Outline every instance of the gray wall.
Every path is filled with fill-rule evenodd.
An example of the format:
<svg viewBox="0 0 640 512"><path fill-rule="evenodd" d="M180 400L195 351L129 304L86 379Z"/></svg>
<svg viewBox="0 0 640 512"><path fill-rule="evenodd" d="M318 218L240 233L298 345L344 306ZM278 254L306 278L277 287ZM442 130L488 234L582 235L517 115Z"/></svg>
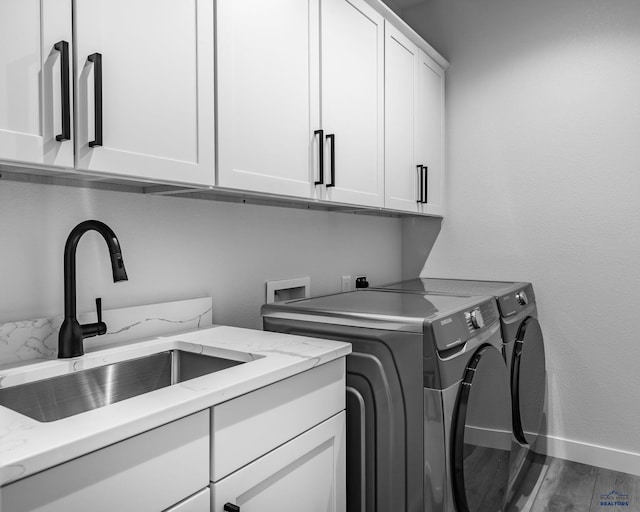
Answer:
<svg viewBox="0 0 640 512"><path fill-rule="evenodd" d="M406 20L452 63L447 75L447 191L448 211L439 236L421 274L530 281L535 285L547 348L550 394L550 434L557 455L583 460L603 447L621 450L616 456L629 462L626 468L640 474L640 400L640 351L637 310L640 305L640 91L640 3L635 0L428 0L401 11Z"/></svg>
<svg viewBox="0 0 640 512"><path fill-rule="evenodd" d="M63 255L66 236L77 223L90 218L102 220L113 228L121 243L129 281L116 284L112 282L106 245L100 236L93 232L85 234L78 245L78 311L93 311L95 297L102 296L104 309L202 296L213 296L213 322L243 327L262 328L258 310L265 300L265 281L307 276L311 277L311 292L316 295L340 291L340 275L362 273L377 283L398 280L401 274L401 220L360 215L155 196L47 185L0 181L0 322L60 315L63 310Z"/></svg>

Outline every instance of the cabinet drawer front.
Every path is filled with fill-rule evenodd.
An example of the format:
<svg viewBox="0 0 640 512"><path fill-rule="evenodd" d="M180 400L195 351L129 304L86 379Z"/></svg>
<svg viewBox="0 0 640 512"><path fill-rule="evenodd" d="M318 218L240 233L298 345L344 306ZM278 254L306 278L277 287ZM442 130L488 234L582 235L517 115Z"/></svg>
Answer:
<svg viewBox="0 0 640 512"><path fill-rule="evenodd" d="M166 510L165 512L210 512L210 500L211 500L209 488L206 488L171 508Z"/></svg>
<svg viewBox="0 0 640 512"><path fill-rule="evenodd" d="M173 505L208 485L209 454L209 411L203 411L128 439L11 484L0 490L0 509L15 512L59 512L80 511L107 512L131 510L138 512L157 512Z"/></svg>
<svg viewBox="0 0 640 512"><path fill-rule="evenodd" d="M289 512L344 512L346 508L345 412L342 412L317 426L242 469L218 482L211 485L212 512L222 512L225 503L237 504L243 512L261 512L268 511Z"/></svg>
<svg viewBox="0 0 640 512"><path fill-rule="evenodd" d="M212 481L216 482L228 474L240 468L339 412L345 408L345 362L342 358L229 401L214 407L212 415L212 444L211 469Z"/></svg>

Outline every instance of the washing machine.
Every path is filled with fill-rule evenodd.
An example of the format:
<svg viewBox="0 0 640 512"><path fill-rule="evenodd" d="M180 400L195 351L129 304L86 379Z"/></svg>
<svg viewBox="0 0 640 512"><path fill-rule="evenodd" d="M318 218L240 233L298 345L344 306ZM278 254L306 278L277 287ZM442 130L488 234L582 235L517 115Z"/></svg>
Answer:
<svg viewBox="0 0 640 512"><path fill-rule="evenodd" d="M518 442L535 450L540 433L546 428L545 407L546 379L544 342L538 318L536 301L532 284L526 282L487 281L431 278L418 278L380 287L388 290L419 293L438 293L486 296L494 296L498 304L503 342L503 354L508 365L512 397L513 425L514 435Z"/></svg>
<svg viewBox="0 0 640 512"><path fill-rule="evenodd" d="M534 485L544 465L545 454L544 436L539 435L546 430L546 383L545 354L543 336L538 319L536 300L532 284L527 282L492 281L430 278L418 278L380 287L383 289L421 294L432 293L460 294L485 296L490 295L494 296L498 304L503 342L503 355L508 366L512 403L512 429L517 443L512 446L510 474L508 489L508 510L521 510L536 490Z"/></svg>
<svg viewBox="0 0 640 512"><path fill-rule="evenodd" d="M367 289L307 299L299 299L264 305L261 310L265 330L345 341L352 343L352 352L347 358L347 512L497 512L503 510L506 496L512 435L511 426L511 406L507 368L503 358L499 311L494 297L476 297L421 293L406 293Z"/></svg>

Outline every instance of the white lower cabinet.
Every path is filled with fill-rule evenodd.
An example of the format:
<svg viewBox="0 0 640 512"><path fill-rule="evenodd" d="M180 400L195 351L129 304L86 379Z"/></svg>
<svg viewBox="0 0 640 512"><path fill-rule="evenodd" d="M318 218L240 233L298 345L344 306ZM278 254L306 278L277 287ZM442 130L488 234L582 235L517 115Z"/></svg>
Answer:
<svg viewBox="0 0 640 512"><path fill-rule="evenodd" d="M207 409L82 456L0 488L0 512L105 512L124 511L147 512L224 512L237 510L263 512L344 512L346 508L345 391L345 358L340 358L240 396Z"/></svg>
<svg viewBox="0 0 640 512"><path fill-rule="evenodd" d="M275 383L216 406L212 410L211 481L216 482L234 471L239 469L345 409L345 373L344 358L321 366Z"/></svg>
<svg viewBox="0 0 640 512"><path fill-rule="evenodd" d="M211 500L209 488L206 488L171 508L166 510L165 512L210 512L210 502Z"/></svg>
<svg viewBox="0 0 640 512"><path fill-rule="evenodd" d="M211 494L212 512L234 512L238 506L241 512L300 512L344 512L346 507L345 402L345 359L341 358L214 407L212 411L212 447Z"/></svg>
<svg viewBox="0 0 640 512"><path fill-rule="evenodd" d="M337 512L346 510L345 456L345 413L341 412L337 415L297 437L273 451L218 482L211 485L211 494L212 512L224 512L236 510L228 505L239 507L240 512L262 512L267 511L290 512Z"/></svg>
<svg viewBox="0 0 640 512"><path fill-rule="evenodd" d="M0 491L0 510L11 512L65 512L76 511L109 512L119 511L160 512L206 488L209 482L209 411L202 411L88 454L3 487ZM191 512L209 510L199 505L184 502L174 510Z"/></svg>

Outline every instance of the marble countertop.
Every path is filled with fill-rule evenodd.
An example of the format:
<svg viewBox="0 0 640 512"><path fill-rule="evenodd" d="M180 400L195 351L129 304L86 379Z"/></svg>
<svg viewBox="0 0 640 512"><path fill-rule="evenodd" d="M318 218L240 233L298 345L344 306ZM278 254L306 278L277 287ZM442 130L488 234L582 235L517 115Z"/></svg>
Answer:
<svg viewBox="0 0 640 512"><path fill-rule="evenodd" d="M0 486L56 465L233 398L349 354L352 348L348 343L224 326L214 327L138 341L89 352L78 358L38 362L0 371L0 388L64 374L175 348L244 361L247 363L141 395L110 405L53 422L39 422L0 405Z"/></svg>

